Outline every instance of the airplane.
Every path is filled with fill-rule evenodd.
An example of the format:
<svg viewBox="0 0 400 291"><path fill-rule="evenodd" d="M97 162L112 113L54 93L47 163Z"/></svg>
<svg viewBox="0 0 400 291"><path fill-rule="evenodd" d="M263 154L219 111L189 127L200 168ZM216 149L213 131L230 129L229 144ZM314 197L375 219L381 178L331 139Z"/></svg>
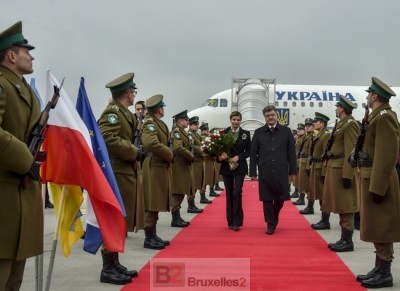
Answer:
<svg viewBox="0 0 400 291"><path fill-rule="evenodd" d="M356 120L361 121L365 113L364 107L368 93L365 90L370 86L335 86L313 85L296 85L276 84L276 79L268 79L250 78L236 79L234 78L232 82L232 89L225 90L214 95L207 99L201 107L188 112L188 117L199 116L200 123L208 123L210 128L225 128L230 125L229 116L232 111L237 110L242 113L242 128L252 131L265 124L265 120L262 113L262 109L268 104L272 104L276 106L278 114L278 123L296 130L298 123L304 123L306 118L313 118L315 112L319 112L331 118L327 128L332 128L335 121L335 106L339 98L340 94L349 98L357 107L354 109L352 114ZM391 98L390 103L393 110L399 115L400 113L400 87L391 87L398 97Z"/></svg>

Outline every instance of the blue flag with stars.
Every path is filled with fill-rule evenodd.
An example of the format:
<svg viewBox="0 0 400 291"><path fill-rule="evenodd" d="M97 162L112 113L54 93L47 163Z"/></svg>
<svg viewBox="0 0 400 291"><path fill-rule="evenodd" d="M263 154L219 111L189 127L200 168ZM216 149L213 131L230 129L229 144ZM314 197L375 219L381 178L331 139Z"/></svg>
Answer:
<svg viewBox="0 0 400 291"><path fill-rule="evenodd" d="M102 135L92 111L84 85L84 79L82 76L76 106L78 112L89 131L91 138L93 153L104 174L120 205L125 217L126 215L124 206L111 165L107 149ZM97 221L94 222L90 220L95 220L94 212L89 204L86 212L88 218L84 246L84 250L95 255L103 241L100 230L97 225Z"/></svg>

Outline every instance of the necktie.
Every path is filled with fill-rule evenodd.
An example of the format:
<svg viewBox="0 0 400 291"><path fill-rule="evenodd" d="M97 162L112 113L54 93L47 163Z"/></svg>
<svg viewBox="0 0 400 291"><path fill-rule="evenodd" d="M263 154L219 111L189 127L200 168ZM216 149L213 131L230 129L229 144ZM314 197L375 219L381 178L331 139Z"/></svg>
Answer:
<svg viewBox="0 0 400 291"><path fill-rule="evenodd" d="M274 134L275 129L276 128L272 127L270 129L272 134L273 132Z"/></svg>

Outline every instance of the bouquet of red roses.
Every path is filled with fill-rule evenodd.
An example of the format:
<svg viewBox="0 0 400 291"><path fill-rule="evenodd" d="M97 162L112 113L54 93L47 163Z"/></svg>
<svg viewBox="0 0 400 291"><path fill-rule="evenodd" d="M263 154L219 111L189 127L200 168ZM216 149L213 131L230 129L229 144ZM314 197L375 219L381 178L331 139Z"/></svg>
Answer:
<svg viewBox="0 0 400 291"><path fill-rule="evenodd" d="M201 148L205 156L213 156L217 157L219 156L224 152L228 154L229 156L230 151L233 146L235 142L233 135L230 133L225 134L223 129L219 129L221 130L216 130L208 136L203 138Z"/></svg>

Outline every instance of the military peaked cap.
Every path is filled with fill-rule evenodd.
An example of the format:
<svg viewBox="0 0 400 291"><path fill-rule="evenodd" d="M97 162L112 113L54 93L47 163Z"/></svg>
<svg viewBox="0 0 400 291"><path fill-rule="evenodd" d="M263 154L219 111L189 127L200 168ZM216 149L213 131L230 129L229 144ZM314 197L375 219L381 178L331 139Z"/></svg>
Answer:
<svg viewBox="0 0 400 291"><path fill-rule="evenodd" d="M199 122L199 117L197 116L193 116L195 117L191 117L189 120L189 124L191 125L194 124L198 124Z"/></svg>
<svg viewBox="0 0 400 291"><path fill-rule="evenodd" d="M297 127L298 131L300 129L305 129L305 125L302 123L298 123Z"/></svg>
<svg viewBox="0 0 400 291"><path fill-rule="evenodd" d="M306 118L305 121L305 125L313 125L314 120L311 118Z"/></svg>
<svg viewBox="0 0 400 291"><path fill-rule="evenodd" d="M22 23L23 22L19 21L13 25L0 33L0 51L3 50L13 47L17 46L20 47L24 47L30 50L34 49L35 47L29 44L27 39L23 36L22 31Z"/></svg>
<svg viewBox="0 0 400 291"><path fill-rule="evenodd" d="M134 74L133 72L122 75L111 81L104 86L107 88L109 88L112 93L122 91L131 88L137 89L136 84L133 82Z"/></svg>
<svg viewBox="0 0 400 291"><path fill-rule="evenodd" d="M340 95L340 99L339 100L336 104L336 106L341 106L346 109L350 111L351 112L355 107L356 109L356 105L352 102L346 97L342 95Z"/></svg>
<svg viewBox="0 0 400 291"><path fill-rule="evenodd" d="M323 121L327 123L330 119L330 118L323 114L318 112L315 112L315 115L314 122L317 121Z"/></svg>
<svg viewBox="0 0 400 291"><path fill-rule="evenodd" d="M208 123L202 123L200 127L200 130L208 130L209 128Z"/></svg>
<svg viewBox="0 0 400 291"><path fill-rule="evenodd" d="M293 129L292 132L293 135L297 135L297 130Z"/></svg>
<svg viewBox="0 0 400 291"><path fill-rule="evenodd" d="M395 92L385 83L376 77L372 77L372 83L368 89L367 88L366 92L373 92L384 98L389 99L393 96L396 96Z"/></svg>
<svg viewBox="0 0 400 291"><path fill-rule="evenodd" d="M157 94L147 99L145 104L146 108L147 108L150 110L156 109L160 107L164 107L165 105L164 101L163 103L163 98L164 96L160 94Z"/></svg>
<svg viewBox="0 0 400 291"><path fill-rule="evenodd" d="M185 110L173 116L173 119L177 120L182 119L187 119L187 120L189 119L187 114L187 110Z"/></svg>

